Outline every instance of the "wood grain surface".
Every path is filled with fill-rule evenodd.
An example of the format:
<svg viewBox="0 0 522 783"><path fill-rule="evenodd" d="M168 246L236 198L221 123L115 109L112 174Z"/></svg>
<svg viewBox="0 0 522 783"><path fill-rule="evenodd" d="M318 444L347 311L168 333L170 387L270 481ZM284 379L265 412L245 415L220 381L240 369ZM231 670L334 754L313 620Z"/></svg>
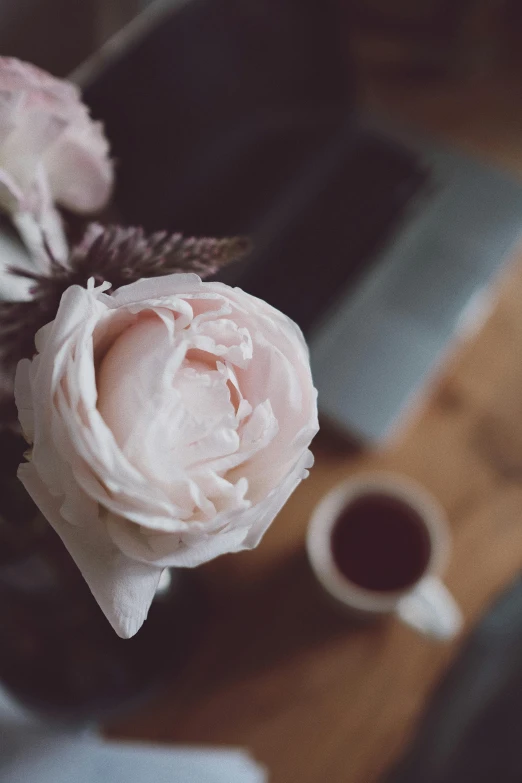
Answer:
<svg viewBox="0 0 522 783"><path fill-rule="evenodd" d="M245 746L270 769L272 783L371 783L378 779L405 747L432 689L458 651L462 638L447 646L423 639L397 621L355 627L330 607L310 576L303 553L304 534L312 507L335 483L360 470L382 468L398 471L419 480L440 499L448 514L455 542L446 581L464 610L467 631L494 598L522 569L522 253L515 257L495 292L496 304L483 330L454 355L431 388L429 400L390 447L378 453L348 454L323 435L315 443L316 464L309 479L301 485L255 552L221 558L200 570L213 607L211 623L187 668L148 706L110 726L110 735L164 742L219 743ZM520 172L522 165L522 118L513 110L513 96L501 85L504 100L481 80L470 85L431 89L410 87L386 93L384 100L371 84L372 103L397 109L402 116Z"/></svg>

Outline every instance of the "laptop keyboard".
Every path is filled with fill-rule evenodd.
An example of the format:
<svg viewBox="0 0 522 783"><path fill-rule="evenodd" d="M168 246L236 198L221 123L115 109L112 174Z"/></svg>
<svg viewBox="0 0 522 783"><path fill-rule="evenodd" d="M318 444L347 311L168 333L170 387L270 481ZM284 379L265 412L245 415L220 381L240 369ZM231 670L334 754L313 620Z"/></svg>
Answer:
<svg viewBox="0 0 522 783"><path fill-rule="evenodd" d="M340 295L344 294L351 285L364 274L375 261L378 251L390 240L417 196L428 190L429 172L416 155L405 147L391 140L365 131L356 140L351 136L332 173L317 191L310 193L307 205L252 262L239 276L237 284L249 292L267 301L290 316L307 333Z"/></svg>

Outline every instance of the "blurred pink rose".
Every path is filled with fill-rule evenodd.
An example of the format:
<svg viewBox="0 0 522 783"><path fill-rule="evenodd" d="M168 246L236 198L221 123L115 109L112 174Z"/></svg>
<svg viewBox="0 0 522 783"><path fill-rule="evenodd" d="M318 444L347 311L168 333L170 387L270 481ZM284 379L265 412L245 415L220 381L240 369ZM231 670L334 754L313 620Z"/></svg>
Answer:
<svg viewBox="0 0 522 783"><path fill-rule="evenodd" d="M299 329L287 316L244 292L216 282L202 282L195 274L174 274L121 287L110 297L100 288L72 286L64 294L55 320L41 329L36 336L37 357L19 363L16 381L16 396L21 424L33 447L31 462L21 465L18 476L68 548L112 625L122 637L132 636L143 623L163 569L169 566L196 566L224 553L253 548L314 461L308 447L318 428L316 394L311 377L307 347Z"/></svg>
<svg viewBox="0 0 522 783"><path fill-rule="evenodd" d="M88 108L81 102L79 89L71 83L58 79L32 65L13 58L0 57L0 208L12 216L31 251L38 247L37 231L41 228L48 234L55 254L63 258L66 253L59 218L54 208L54 202L75 212L88 213L97 211L105 205L110 195L113 179L112 164L108 156L109 149L101 124L90 119Z"/></svg>

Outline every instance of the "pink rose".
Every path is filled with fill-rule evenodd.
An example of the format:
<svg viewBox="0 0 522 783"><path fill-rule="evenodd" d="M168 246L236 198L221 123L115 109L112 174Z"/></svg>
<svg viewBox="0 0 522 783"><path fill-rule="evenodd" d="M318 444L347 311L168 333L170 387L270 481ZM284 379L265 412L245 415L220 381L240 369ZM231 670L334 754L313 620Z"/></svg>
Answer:
<svg viewBox="0 0 522 783"><path fill-rule="evenodd" d="M90 119L88 108L81 102L79 89L71 83L57 79L32 65L13 58L0 57L0 208L12 216L29 248L37 258L40 249L39 230L44 230L56 256L63 260L67 254L59 217L54 207L54 202L75 212L88 213L97 211L105 205L110 195L113 179L112 164L108 156L108 144L101 124Z"/></svg>
<svg viewBox="0 0 522 783"><path fill-rule="evenodd" d="M33 447L31 462L20 466L19 478L68 548L110 622L122 637L132 636L143 623L164 567L196 566L222 554L253 548L314 461L308 447L318 428L316 395L311 376L307 348L300 330L287 316L244 292L216 282L203 282L195 274L175 274L161 278L144 279L105 295L106 284L89 290L73 285L64 293L56 318L36 334L36 358L19 362L16 380L16 398L21 424Z"/></svg>

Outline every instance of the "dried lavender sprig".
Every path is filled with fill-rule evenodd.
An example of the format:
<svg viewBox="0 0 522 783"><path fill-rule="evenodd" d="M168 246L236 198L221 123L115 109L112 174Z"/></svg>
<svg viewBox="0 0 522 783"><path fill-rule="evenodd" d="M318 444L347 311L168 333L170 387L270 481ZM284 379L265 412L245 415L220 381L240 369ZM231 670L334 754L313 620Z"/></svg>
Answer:
<svg viewBox="0 0 522 783"><path fill-rule="evenodd" d="M21 302L0 302L0 361L7 370L24 357L31 357L34 352L34 337L39 328L54 319L63 293L70 286L75 284L85 286L90 278L94 278L97 284L107 280L113 285L111 291L145 277L153 277L179 272L194 272L204 278L215 273L224 266L245 256L250 250L250 240L240 237L216 239L212 238L185 238L180 234L157 232L147 236L141 228L114 226L103 227L98 224L90 224L82 241L72 250L66 266L52 258L49 273L45 274L18 269L10 270L34 281L31 291L32 300Z"/></svg>

